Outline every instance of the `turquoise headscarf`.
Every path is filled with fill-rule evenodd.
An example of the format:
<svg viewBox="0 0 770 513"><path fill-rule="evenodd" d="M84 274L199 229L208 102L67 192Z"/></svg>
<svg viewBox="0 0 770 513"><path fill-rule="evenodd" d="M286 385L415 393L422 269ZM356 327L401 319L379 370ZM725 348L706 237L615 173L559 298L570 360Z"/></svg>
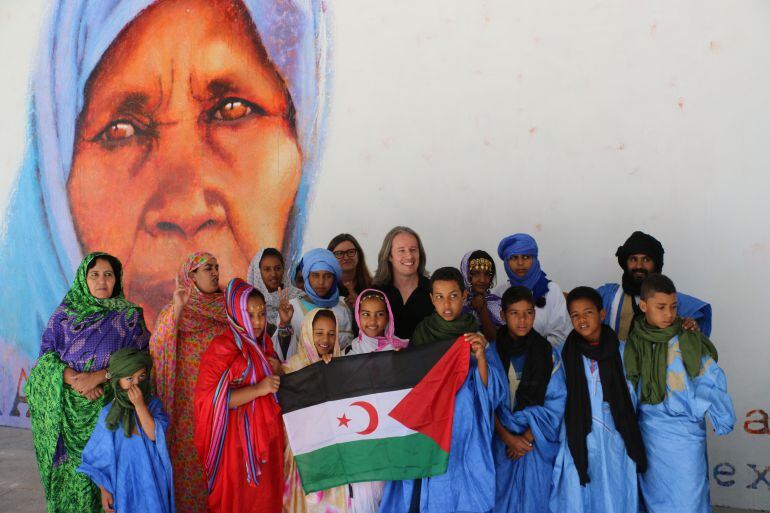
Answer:
<svg viewBox="0 0 770 513"><path fill-rule="evenodd" d="M302 273L305 286L305 291L315 305L324 308L331 308L335 306L339 303L339 284L342 280L342 271L338 261L331 251L321 248L316 248L306 252L302 259L303 265ZM320 297L312 287L309 278L311 272L326 271L334 274L334 280L331 288L325 297Z"/></svg>

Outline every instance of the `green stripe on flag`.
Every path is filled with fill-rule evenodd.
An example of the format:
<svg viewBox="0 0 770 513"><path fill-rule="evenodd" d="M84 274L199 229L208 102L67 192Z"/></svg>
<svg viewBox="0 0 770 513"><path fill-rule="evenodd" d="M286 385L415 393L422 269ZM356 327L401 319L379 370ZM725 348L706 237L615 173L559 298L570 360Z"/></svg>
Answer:
<svg viewBox="0 0 770 513"><path fill-rule="evenodd" d="M414 479L442 474L446 472L449 455L432 439L419 433L408 436L357 441L333 445L300 455L295 457L305 493L328 489L347 483L359 482Z"/></svg>

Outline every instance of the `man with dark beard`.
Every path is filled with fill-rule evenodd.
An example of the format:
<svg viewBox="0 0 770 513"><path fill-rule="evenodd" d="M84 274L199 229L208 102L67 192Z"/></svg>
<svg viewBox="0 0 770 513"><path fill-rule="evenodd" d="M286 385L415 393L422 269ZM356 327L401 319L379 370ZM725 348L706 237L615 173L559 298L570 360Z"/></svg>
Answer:
<svg viewBox="0 0 770 513"><path fill-rule="evenodd" d="M652 236L636 230L615 253L619 264L623 270L622 284L608 283L596 289L602 295L603 306L607 314L603 322L615 330L620 340L626 340L632 325L633 318L641 313L638 304L641 284L648 275L662 272L664 249L660 242ZM678 311L685 329L700 329L707 337L711 331L711 306L697 298L677 292Z"/></svg>

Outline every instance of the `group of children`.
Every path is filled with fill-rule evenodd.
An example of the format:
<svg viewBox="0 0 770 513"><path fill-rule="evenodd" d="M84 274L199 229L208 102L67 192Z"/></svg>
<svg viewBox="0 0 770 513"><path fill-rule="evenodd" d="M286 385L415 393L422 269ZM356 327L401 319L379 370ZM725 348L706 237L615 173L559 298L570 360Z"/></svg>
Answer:
<svg viewBox="0 0 770 513"><path fill-rule="evenodd" d="M263 286L254 287L236 278L229 283L225 297L230 330L213 340L202 358L195 394L196 448L208 481L209 493L216 493L216 511L241 511L258 501L266 511L435 513L458 512L599 512L704 513L711 511L706 468L706 416L718 434L730 433L736 419L714 345L691 323L685 327L677 312L677 292L669 277L651 273L641 284L637 315L623 341L609 325L601 294L591 287L577 287L565 296L539 269L535 241L513 236L502 240L498 252L505 263L510 285L501 296L489 293L495 268L491 256L480 250L466 254L459 269L445 266L433 272L428 282L433 311L418 323L409 341L395 335L397 322L387 294L376 288L363 289L349 304L340 298L342 270L333 252L317 248L303 255L300 288L286 287L258 267L248 277ZM462 336L468 343L472 368L456 400L470 403L474 416L455 417L447 474L407 482L359 483L305 496L288 446L284 441L275 393L280 389L280 375L316 362L351 354L403 349ZM114 398L102 411L77 468L99 487L103 511L175 511L171 462L164 437L169 421L158 399L150 393L152 361L144 350L121 349L110 356L108 378L114 382ZM573 330L563 333L542 324L544 316L555 327L568 317ZM260 252L259 262L283 261L276 249ZM516 267L523 254L530 260Z"/></svg>
<svg viewBox="0 0 770 513"><path fill-rule="evenodd" d="M652 274L642 283L639 307L644 315L637 317L625 343L606 323L601 295L591 287L576 287L566 296L567 309L573 328L563 344L554 347L534 329L536 303L531 290L522 286L509 287L501 298L501 312L504 322L477 365L488 373L487 390L475 399L488 402L491 418L480 419L488 434L494 466L486 469L496 485L494 495L480 493L480 488L444 490L440 499L429 493L431 477L422 481L422 503L407 510L403 495L410 490L401 484L387 487L382 511L609 512L711 512L706 464L706 416L720 435L732 431L735 416L724 373L716 363L717 351L701 331L684 329L677 313L677 295L673 282L663 274ZM468 293L460 272L453 268L440 268L431 276L431 295L436 311L418 326L412 343L462 336L472 330L472 318L461 310ZM451 467L447 470L460 475L450 478L454 484L471 483L470 476L486 472L477 465ZM460 507L463 496L474 496L475 508ZM446 509L447 493L458 499ZM395 502L390 493L403 496ZM433 508L432 499L443 506Z"/></svg>

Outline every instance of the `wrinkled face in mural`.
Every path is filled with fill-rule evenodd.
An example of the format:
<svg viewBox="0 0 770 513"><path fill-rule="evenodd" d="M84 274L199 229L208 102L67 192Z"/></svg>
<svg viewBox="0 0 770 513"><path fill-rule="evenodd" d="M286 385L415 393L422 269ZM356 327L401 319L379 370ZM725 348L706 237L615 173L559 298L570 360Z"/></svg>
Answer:
<svg viewBox="0 0 770 513"><path fill-rule="evenodd" d="M174 275L187 254L201 250L217 253L224 281L246 272L250 256L263 246L281 247L300 178L302 159L295 132L292 103L284 83L269 60L244 7L234 0L163 0L144 11L115 40L88 81L84 108L78 122L73 165L67 186L75 224L84 252L98 247L119 257L125 264L125 286L129 297L145 306L147 321L152 323L159 309L172 298Z"/></svg>

